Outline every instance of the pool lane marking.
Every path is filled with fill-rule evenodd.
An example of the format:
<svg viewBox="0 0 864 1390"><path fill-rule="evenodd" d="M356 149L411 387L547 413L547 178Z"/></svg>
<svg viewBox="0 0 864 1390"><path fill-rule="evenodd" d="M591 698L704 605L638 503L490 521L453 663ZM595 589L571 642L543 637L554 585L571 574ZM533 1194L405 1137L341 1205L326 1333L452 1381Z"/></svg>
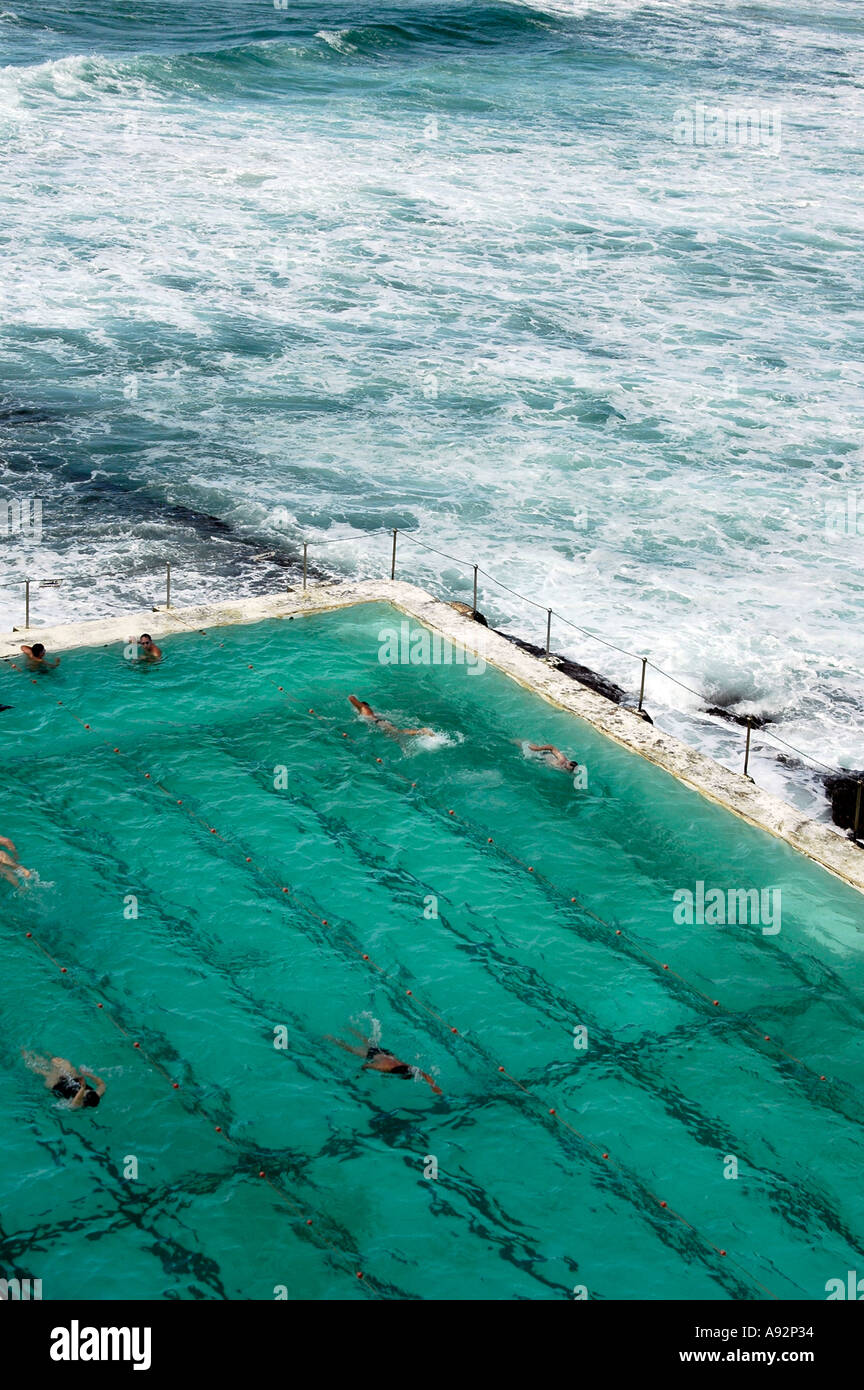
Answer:
<svg viewBox="0 0 864 1390"><path fill-rule="evenodd" d="M242 852L244 847L235 838L229 839L223 835L196 811L185 805L185 799L180 799L158 779L154 780L151 773L145 772L116 746L112 746L111 742L97 734L97 739L103 746L112 748L113 753L120 756L122 762L157 787L177 805L183 807L190 816L197 821L229 848L237 848ZM781 1301L774 1293L736 1259L727 1257L727 1249L720 1247L666 1202L662 1200L645 1185L641 1184L658 1208L662 1209L692 1231L697 1238L742 1273L748 1281L756 1285L776 1301ZM618 1170L623 1180L629 1183L629 1175L626 1168L604 1151L600 1145L582 1132L554 1108L546 1108L546 1113L580 1140L587 1147L602 1155L602 1159ZM318 912L303 901L293 889L282 884L250 856L244 855L245 862L251 865L253 870L288 896L323 926L330 927L330 919L322 918ZM351 952L399 988L403 988L400 983L392 974L372 960L368 953L364 952L341 930L340 936ZM417 997L410 988L403 991L421 1009L449 1030L451 1034L464 1038L459 1029L452 1025L436 1010ZM539 1106L544 1103L503 1067L499 1066L497 1071ZM84 721L62 701L56 701L59 706L87 731L94 732L90 723ZM212 1123L210 1119L194 1100L190 1103ZM263 1169L259 1174L259 1178L270 1181ZM363 1279L364 1275L362 1271L356 1271L356 1278ZM342 1255L336 1246L327 1240L328 1245ZM276 1192L284 1196L281 1190L271 1183ZM173 1089L179 1089L179 1083L172 1082ZM62 973L66 973L65 967L60 967L56 961ZM217 1132L222 1132L221 1127L215 1126ZM456 812L450 811L448 815L455 816ZM465 825L470 823L458 817ZM13 663L13 669L21 669ZM31 683L38 684L34 677ZM493 843L491 836L488 843Z"/></svg>
<svg viewBox="0 0 864 1390"><path fill-rule="evenodd" d="M630 950L652 964L658 972L671 974L690 991L734 1021L739 1030L764 1043L770 1043L775 1053L798 1066L815 1081L823 1083L829 1079L760 1028L742 1018L740 1014L729 1008L651 952L628 933L627 942ZM601 917L578 898L572 895L505 846L499 845L481 826L449 808L447 815L495 848L497 854L507 859L546 884L556 896L568 898L569 902L619 938L624 932ZM303 708L303 703L299 696L278 683L274 678L247 661L246 668L260 676L278 691ZM381 757L376 757L374 764L384 766L413 790L419 784L390 764L385 765ZM225 642L215 643L206 630L195 627L178 618L189 632L204 636L219 649L224 649ZM308 707L308 714L324 725L328 733L332 733L331 722L312 707ZM343 731L340 736L359 747L358 740ZM443 814L440 808L427 801L433 811ZM371 768L370 760L365 757L361 760ZM846 1083L838 1083L843 1090L849 1089ZM765 1049L759 1049L763 1056Z"/></svg>

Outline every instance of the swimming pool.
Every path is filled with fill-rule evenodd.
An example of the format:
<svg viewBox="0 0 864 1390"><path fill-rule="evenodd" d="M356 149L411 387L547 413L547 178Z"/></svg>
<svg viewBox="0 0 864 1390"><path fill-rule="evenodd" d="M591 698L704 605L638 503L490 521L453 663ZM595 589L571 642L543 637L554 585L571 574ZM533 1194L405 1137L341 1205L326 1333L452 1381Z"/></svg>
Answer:
<svg viewBox="0 0 864 1390"><path fill-rule="evenodd" d="M27 890L0 885L4 961L0 997L6 1093L0 1185L0 1274L41 1278L44 1298L574 1298L825 1298L825 1282L857 1267L864 1216L858 1161L863 909L860 894L487 666L381 664L381 633L402 619L384 604L165 638L163 664L139 669L116 647L68 652L57 671L34 678L2 664L2 825L36 875ZM681 924L673 895L699 887L782 892L782 926ZM19 1048L60 1053L104 1076L109 1089L99 1110L71 1115L22 1064ZM354 1041L352 1027L433 1076L442 1090L368 1072L326 1035ZM435 737L398 741L356 719L346 700L354 692L403 725L431 725ZM523 740L556 743L586 767L587 786L524 755Z"/></svg>

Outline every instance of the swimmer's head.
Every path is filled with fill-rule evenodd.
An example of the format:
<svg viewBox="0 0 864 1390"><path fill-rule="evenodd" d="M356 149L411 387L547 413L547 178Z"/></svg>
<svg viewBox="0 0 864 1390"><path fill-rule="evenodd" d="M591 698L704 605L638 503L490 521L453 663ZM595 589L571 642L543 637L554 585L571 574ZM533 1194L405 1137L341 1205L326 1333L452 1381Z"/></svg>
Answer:
<svg viewBox="0 0 864 1390"><path fill-rule="evenodd" d="M45 648L43 644L39 643L34 643L31 648L33 657L40 659L45 656Z"/></svg>
<svg viewBox="0 0 864 1390"><path fill-rule="evenodd" d="M139 645L146 649L152 646L152 637L148 634L142 634L139 639Z"/></svg>
<svg viewBox="0 0 864 1390"><path fill-rule="evenodd" d="M82 1108L94 1108L100 1104L100 1095L94 1088L87 1086L82 1104Z"/></svg>

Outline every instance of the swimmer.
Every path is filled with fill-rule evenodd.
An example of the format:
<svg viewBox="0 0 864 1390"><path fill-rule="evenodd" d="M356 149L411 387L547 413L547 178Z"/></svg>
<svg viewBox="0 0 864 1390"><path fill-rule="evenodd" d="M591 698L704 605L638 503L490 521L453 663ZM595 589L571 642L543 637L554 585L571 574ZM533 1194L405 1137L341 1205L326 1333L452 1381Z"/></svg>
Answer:
<svg viewBox="0 0 864 1390"><path fill-rule="evenodd" d="M5 837L0 837L0 875L16 887L20 878L31 878L31 871L20 864L17 850L13 842Z"/></svg>
<svg viewBox="0 0 864 1390"><path fill-rule="evenodd" d="M106 1088L105 1082L89 1069L82 1067L77 1070L65 1059L57 1057L45 1057L22 1050L22 1055L28 1067L45 1078L45 1085L59 1098L70 1102L69 1109L92 1108L98 1106ZM86 1080L85 1076L92 1077L94 1085Z"/></svg>
<svg viewBox="0 0 864 1390"><path fill-rule="evenodd" d="M372 708L367 702L359 700L356 696L352 695L348 699L361 717L375 724L385 732L393 736L404 735L408 736L425 735L434 735L434 730L425 727L400 729L381 716L376 714Z"/></svg>
<svg viewBox="0 0 864 1390"><path fill-rule="evenodd" d="M533 752L542 754L549 765L567 773L574 773L578 767L578 763L568 758L555 745L538 745L529 742L527 746Z"/></svg>
<svg viewBox="0 0 864 1390"><path fill-rule="evenodd" d="M20 650L28 658L28 669L33 670L44 670L56 668L60 663L60 659L56 658L53 663L48 661L44 645L40 643L35 643L31 646L22 645Z"/></svg>
<svg viewBox="0 0 864 1390"><path fill-rule="evenodd" d="M138 638L132 637L129 640L129 644L140 648L142 655L133 659L145 662L158 662L162 657L162 651L153 641L152 637L145 633Z"/></svg>
<svg viewBox="0 0 864 1390"><path fill-rule="evenodd" d="M357 1056L365 1058L363 1069L369 1069L396 1076L405 1079L422 1079L427 1082L436 1095L441 1095L442 1091L430 1076L417 1067L408 1065L401 1061L392 1053L379 1047L368 1039L363 1039L363 1035L351 1029L363 1042L363 1047L358 1047L327 1034L328 1039L336 1043L345 1050Z"/></svg>

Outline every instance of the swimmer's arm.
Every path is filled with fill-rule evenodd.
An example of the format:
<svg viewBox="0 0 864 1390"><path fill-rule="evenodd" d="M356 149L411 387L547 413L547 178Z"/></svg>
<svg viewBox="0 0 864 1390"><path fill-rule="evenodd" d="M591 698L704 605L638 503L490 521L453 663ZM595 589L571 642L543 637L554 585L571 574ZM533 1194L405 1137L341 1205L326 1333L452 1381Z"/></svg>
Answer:
<svg viewBox="0 0 864 1390"><path fill-rule="evenodd" d="M11 839L0 836L0 846L3 846L17 856L17 851L15 846Z"/></svg>
<svg viewBox="0 0 864 1390"><path fill-rule="evenodd" d="M82 1066L79 1071L82 1076L86 1076L92 1079L95 1084L94 1088L100 1097L105 1093L106 1087L106 1083L100 1078L90 1069Z"/></svg>
<svg viewBox="0 0 864 1390"><path fill-rule="evenodd" d="M70 1109L82 1108L87 1086L82 1084L74 1098L70 1103Z"/></svg>
<svg viewBox="0 0 864 1390"><path fill-rule="evenodd" d="M435 1094L439 1095L443 1094L441 1089L429 1075L421 1071L419 1074L422 1078L422 1079L428 1083Z"/></svg>
<svg viewBox="0 0 864 1390"><path fill-rule="evenodd" d="M558 752L553 745L541 745L529 743L529 748L533 751L543 751Z"/></svg>

